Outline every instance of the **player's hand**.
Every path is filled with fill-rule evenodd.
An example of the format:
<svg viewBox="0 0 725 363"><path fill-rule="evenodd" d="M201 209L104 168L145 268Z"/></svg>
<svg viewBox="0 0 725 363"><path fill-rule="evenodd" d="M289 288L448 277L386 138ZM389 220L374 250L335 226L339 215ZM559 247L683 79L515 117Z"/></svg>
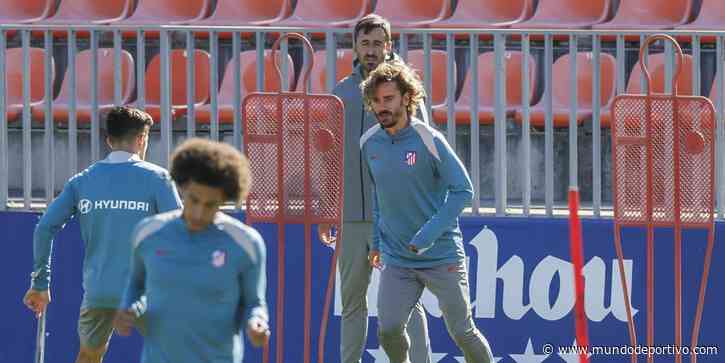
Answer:
<svg viewBox="0 0 725 363"><path fill-rule="evenodd" d="M37 318L40 318L45 311L47 307L51 300L50 289L45 290L41 291L30 288L24 295L23 302L27 308L34 312Z"/></svg>
<svg viewBox="0 0 725 363"><path fill-rule="evenodd" d="M371 250L369 253L368 259L371 266L378 269L382 269L383 265L380 258L380 252L376 250Z"/></svg>
<svg viewBox="0 0 725 363"><path fill-rule="evenodd" d="M130 309L128 310L117 310L113 322L113 326L117 333L122 336L129 336L134 325L136 320L136 314Z"/></svg>
<svg viewBox="0 0 725 363"><path fill-rule="evenodd" d="M337 226L335 225L324 223L322 223L317 226L318 233L318 237L321 242L326 245L330 245L335 243L337 241L337 237L333 235L333 228L337 230Z"/></svg>
<svg viewBox="0 0 725 363"><path fill-rule="evenodd" d="M269 327L267 322L262 319L256 317L252 317L248 322L247 327L247 334L250 341L255 347L260 347L268 343L270 335Z"/></svg>

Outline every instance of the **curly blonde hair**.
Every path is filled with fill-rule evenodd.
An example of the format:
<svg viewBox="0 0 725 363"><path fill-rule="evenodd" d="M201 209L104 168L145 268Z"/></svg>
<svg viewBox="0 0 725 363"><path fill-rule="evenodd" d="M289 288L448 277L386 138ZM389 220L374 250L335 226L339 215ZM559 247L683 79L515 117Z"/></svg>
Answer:
<svg viewBox="0 0 725 363"><path fill-rule="evenodd" d="M406 109L409 116L414 114L421 100L425 99L425 92L422 82L414 70L403 62L398 60L389 61L381 63L374 71L370 73L367 79L361 83L361 88L363 96L363 100L368 110L372 111L372 103L375 92L379 85L388 82L395 82L402 95L409 95L409 102Z"/></svg>

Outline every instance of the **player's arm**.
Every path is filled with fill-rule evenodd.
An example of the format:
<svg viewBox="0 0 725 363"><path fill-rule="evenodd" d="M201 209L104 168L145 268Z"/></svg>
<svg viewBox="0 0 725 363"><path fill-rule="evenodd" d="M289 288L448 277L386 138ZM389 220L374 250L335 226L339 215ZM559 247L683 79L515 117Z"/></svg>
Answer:
<svg viewBox="0 0 725 363"><path fill-rule="evenodd" d="M255 256L249 256L251 263L241 272L239 277L242 294L242 312L244 319L246 332L253 345L258 347L264 345L268 341L270 333L269 328L269 318L265 296L266 292L266 250L263 239L259 234L255 234L253 244L255 252Z"/></svg>
<svg viewBox="0 0 725 363"><path fill-rule="evenodd" d="M33 271L31 275L31 287L26 293L23 300L26 306L40 316L50 301L49 282L50 284L51 265L52 245L54 236L71 218L74 214L76 209L76 195L73 180L67 182L62 192L48 207L47 211L40 219L34 230L33 241L33 254L34 258Z"/></svg>
<svg viewBox="0 0 725 363"><path fill-rule="evenodd" d="M175 184L168 174L169 173L162 173L160 181L157 185L155 195L156 201L157 213L163 213L169 211L178 209L182 207L182 202Z"/></svg>
<svg viewBox="0 0 725 363"><path fill-rule="evenodd" d="M368 259L372 267L378 268L378 269L382 268L382 263L380 257L380 247L381 235L379 226L379 222L380 216L376 190L374 182L372 182L371 193L373 206L372 207L373 228L372 239L372 244Z"/></svg>
<svg viewBox="0 0 725 363"><path fill-rule="evenodd" d="M434 242L454 223L463 210L467 202L471 201L473 194L473 185L463 164L445 140L435 136L434 140L440 159L433 159L437 170L448 190L448 195L446 201L441 207L421 228L410 243L411 250L417 254L421 254L433 246Z"/></svg>
<svg viewBox="0 0 725 363"><path fill-rule="evenodd" d="M381 234L379 226L380 213L377 199L376 184L365 155L365 145L363 145L362 154L363 152L363 167L367 172L371 181L372 214L373 221L373 228L371 248L368 258L371 265L376 268L381 268L382 264L380 258L380 248Z"/></svg>
<svg viewBox="0 0 725 363"><path fill-rule="evenodd" d="M131 259L130 272L119 309L118 308L114 322L114 327L120 335L128 336L137 318L145 314L146 308L146 300L144 295L145 289L145 266L141 254L140 242L137 242L137 232L134 232L133 236L134 246Z"/></svg>

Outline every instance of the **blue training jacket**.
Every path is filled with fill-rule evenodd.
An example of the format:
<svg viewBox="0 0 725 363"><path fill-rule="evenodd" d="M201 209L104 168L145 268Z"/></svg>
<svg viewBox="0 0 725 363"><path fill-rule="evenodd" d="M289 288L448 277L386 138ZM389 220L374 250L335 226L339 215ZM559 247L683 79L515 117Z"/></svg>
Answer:
<svg viewBox="0 0 725 363"><path fill-rule="evenodd" d="M456 262L465 258L458 218L466 204L473 197L473 187L465 168L442 134L413 117L408 126L391 136L379 125L372 126L360 139L360 145L373 185L373 221L374 225L373 248L380 251L383 263L406 268L426 268ZM410 243L418 248L417 255L408 249Z"/></svg>
<svg viewBox="0 0 725 363"><path fill-rule="evenodd" d="M50 282L52 242L55 235L72 217L78 218L85 249L83 268L83 308L118 308L129 270L132 243L131 234L137 223L148 216L180 208L181 200L168 172L159 166L141 160L137 155L122 151L114 151L105 159L95 163L69 180L60 195L51 203L35 228L33 240L34 256L34 270L32 274L32 287L37 290L47 290Z"/></svg>
<svg viewBox="0 0 725 363"><path fill-rule="evenodd" d="M365 131L377 124L376 116L368 111L364 104L360 86L364 79L362 67L356 60L353 66L353 72L337 84L331 93L343 100L345 114L344 119L345 144L344 159L344 205L343 218L344 222L372 222L372 204L370 192L370 181L367 172L363 168L364 163L361 156L358 141ZM428 124L425 102L421 101L418 107L418 117ZM396 60L403 61L393 52L388 60Z"/></svg>
<svg viewBox="0 0 725 363"><path fill-rule="evenodd" d="M209 362L240 363L242 358L242 333L251 317L268 321L267 305L265 300L266 280L266 249L261 235L254 229L231 217L219 212L212 223L204 231L190 232L183 219L181 209L148 218L139 224L133 238L134 243L132 268L121 308L132 309L145 317L146 333L141 363Z"/></svg>

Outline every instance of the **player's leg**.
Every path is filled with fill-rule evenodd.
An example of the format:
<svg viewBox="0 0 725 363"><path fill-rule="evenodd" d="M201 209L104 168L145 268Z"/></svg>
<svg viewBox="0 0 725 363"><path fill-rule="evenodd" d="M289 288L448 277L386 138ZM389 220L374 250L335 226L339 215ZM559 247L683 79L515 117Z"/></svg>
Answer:
<svg viewBox="0 0 725 363"><path fill-rule="evenodd" d="M421 276L427 288L437 297L448 332L457 345L463 352L467 363L493 363L493 357L490 347L486 339L476 327L473 320L469 290L468 275L465 263L462 261L456 264L439 266L431 269L421 270Z"/></svg>
<svg viewBox="0 0 725 363"><path fill-rule="evenodd" d="M360 363L367 336L368 322L367 291L370 280L371 270L368 260L369 243L371 242L372 227L371 223L344 223L342 239L336 248L341 248L338 263L340 274L342 308L341 331L341 363Z"/></svg>
<svg viewBox="0 0 725 363"><path fill-rule="evenodd" d="M80 312L78 323L78 331L80 343L80 347L76 363L100 363L107 349L113 330L113 319L115 315L115 309L110 309L82 308Z"/></svg>
<svg viewBox="0 0 725 363"><path fill-rule="evenodd" d="M412 362L431 363L430 348L430 342L428 334L427 321L426 314L422 304L419 300L411 312L406 331L410 339L410 357Z"/></svg>
<svg viewBox="0 0 725 363"><path fill-rule="evenodd" d="M381 272L378 294L378 334L380 343L392 363L410 363L409 356L410 341L406 329L414 306L419 302L424 286L417 278L414 270L401 268L393 266L386 266Z"/></svg>

